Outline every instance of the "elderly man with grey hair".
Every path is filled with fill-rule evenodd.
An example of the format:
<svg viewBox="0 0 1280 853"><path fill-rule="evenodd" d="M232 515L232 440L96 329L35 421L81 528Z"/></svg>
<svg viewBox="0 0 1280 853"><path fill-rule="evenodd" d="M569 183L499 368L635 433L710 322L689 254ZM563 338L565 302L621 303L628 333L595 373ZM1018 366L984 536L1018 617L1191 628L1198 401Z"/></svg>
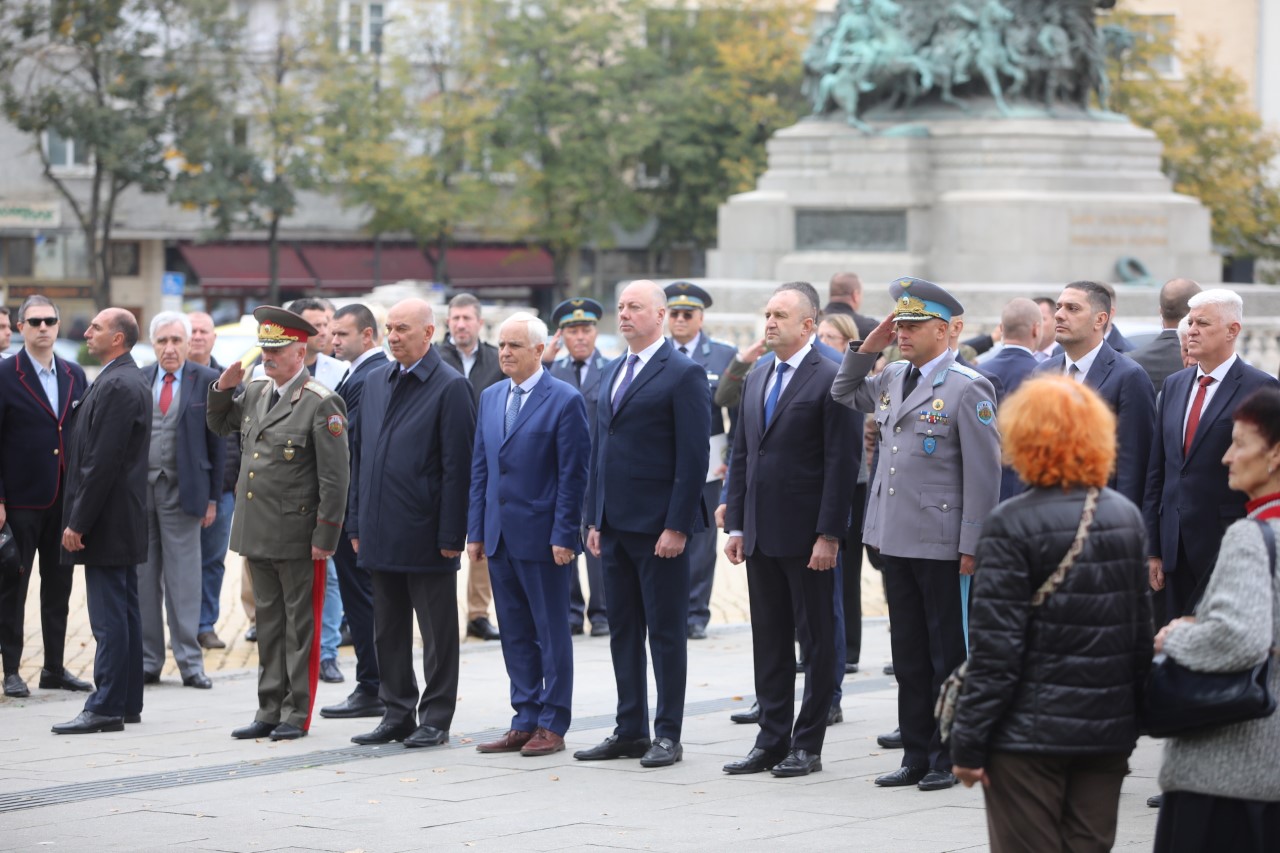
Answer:
<svg viewBox="0 0 1280 853"><path fill-rule="evenodd" d="M150 338L158 362L142 371L151 388L152 416L147 478L148 559L138 568L138 590L142 638L144 683L158 683L165 661L164 613L167 619L171 649L184 686L206 689L213 685L204 671L202 650L198 640L202 586L200 530L216 520L227 445L206 426L208 389L220 374L187 358L192 325L185 314L165 311L156 315L150 323Z"/></svg>

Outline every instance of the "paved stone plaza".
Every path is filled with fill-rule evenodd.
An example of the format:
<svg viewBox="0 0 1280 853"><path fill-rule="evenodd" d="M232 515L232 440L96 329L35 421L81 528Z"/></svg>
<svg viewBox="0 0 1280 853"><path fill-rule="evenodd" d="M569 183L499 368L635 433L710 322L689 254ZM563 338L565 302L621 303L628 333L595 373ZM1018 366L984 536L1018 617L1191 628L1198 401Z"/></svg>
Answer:
<svg viewBox="0 0 1280 853"><path fill-rule="evenodd" d="M844 722L829 730L820 773L801 779L725 776L720 765L748 752L755 728L732 724L727 715L750 704L752 688L750 636L742 571L720 566L709 640L691 643L683 762L671 768L644 770L633 760L585 763L572 760L571 751L593 745L611 732L615 694L607 640L576 637L575 714L566 752L542 759L477 754L472 744L506 730L511 716L499 644L470 641L462 646L460 699L449 746L424 750L353 746L349 736L371 729L377 721L316 719L309 737L295 742L239 742L228 736L232 727L250 722L255 705L255 649L241 640L243 614L225 609L220 634L231 643L227 651L206 653L213 690L184 689L170 667L161 684L147 688L142 722L121 733L55 737L48 728L77 714L84 695L39 690L30 665L39 666L38 647L28 647L23 673L33 688L30 700L0 699L0 850L262 851L556 850L750 851L847 849L902 852L987 849L982 794L961 788L927 794L911 789L877 789L872 779L898 765L900 754L877 748L874 736L895 726L895 682L880 673L890 651L884 617L866 619L862 672L845 679ZM1159 744L1142 741L1121 799L1118 849L1150 849L1156 817L1144 800L1156 790ZM83 616L83 587L78 576L73 608L72 670L91 676L92 639ZM354 661L346 647L339 659L349 682L320 685L317 706L337 702L350 691ZM883 606L874 598L879 578L871 571L864 586L870 612ZM223 602L237 601L238 584L228 582Z"/></svg>

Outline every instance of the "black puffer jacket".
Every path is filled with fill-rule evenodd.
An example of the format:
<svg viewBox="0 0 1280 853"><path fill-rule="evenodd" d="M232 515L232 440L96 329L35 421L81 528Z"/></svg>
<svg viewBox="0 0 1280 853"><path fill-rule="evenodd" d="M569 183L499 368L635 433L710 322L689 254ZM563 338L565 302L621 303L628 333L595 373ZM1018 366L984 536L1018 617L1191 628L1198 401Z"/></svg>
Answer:
<svg viewBox="0 0 1280 853"><path fill-rule="evenodd" d="M1102 490L1086 544L1062 583L1039 608L1031 608L1031 595L1056 568L1073 539L1083 509L1085 489L1036 488L1000 505L986 520L975 554L977 568L972 596L969 668L952 727L951 754L955 765L983 768L989 750L1050 755L1130 753L1138 736L1137 700L1152 658L1151 608L1147 580L1144 530L1140 511L1111 488Z"/></svg>

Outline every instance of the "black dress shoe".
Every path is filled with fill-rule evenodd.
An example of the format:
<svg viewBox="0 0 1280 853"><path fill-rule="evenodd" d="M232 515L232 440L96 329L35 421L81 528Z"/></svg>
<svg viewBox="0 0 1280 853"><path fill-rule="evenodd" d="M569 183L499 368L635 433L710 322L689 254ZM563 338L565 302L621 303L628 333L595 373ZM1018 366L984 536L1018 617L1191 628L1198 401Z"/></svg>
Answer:
<svg viewBox="0 0 1280 853"><path fill-rule="evenodd" d="M1163 796L1162 794L1157 794L1148 798L1146 802L1148 807L1153 808L1159 808L1162 806Z"/></svg>
<svg viewBox="0 0 1280 853"><path fill-rule="evenodd" d="M434 726L423 724L403 740L404 746L410 748L418 748L438 746L447 744L449 739L449 732Z"/></svg>
<svg viewBox="0 0 1280 853"><path fill-rule="evenodd" d="M877 744L881 747L887 749L903 749L903 742L900 728L893 731L893 732L880 735L876 738Z"/></svg>
<svg viewBox="0 0 1280 853"><path fill-rule="evenodd" d="M199 632L197 636L197 641L201 648L208 650L225 649L226 645L225 641L221 640L214 631Z"/></svg>
<svg viewBox="0 0 1280 853"><path fill-rule="evenodd" d="M705 626L695 625L688 627L687 632L688 639L695 640L703 640L707 638L707 631Z"/></svg>
<svg viewBox="0 0 1280 853"><path fill-rule="evenodd" d="M74 720L65 723L55 724L51 729L54 734L82 734L104 732L118 732L124 730L124 722L122 717L105 716L86 710L80 713Z"/></svg>
<svg viewBox="0 0 1280 853"><path fill-rule="evenodd" d="M336 705L322 707L319 712L322 717L329 718L345 718L382 717L385 713L385 705L378 697L356 690L341 703Z"/></svg>
<svg viewBox="0 0 1280 853"><path fill-rule="evenodd" d="M213 683L210 678L204 673L196 673L183 678L182 683L184 687L192 687L198 689L212 689Z"/></svg>
<svg viewBox="0 0 1280 853"><path fill-rule="evenodd" d="M127 714L124 718L124 724L141 724L141 714Z"/></svg>
<svg viewBox="0 0 1280 853"><path fill-rule="evenodd" d="M682 760L683 750L681 744L668 737L654 738L651 745L639 762L642 767L660 767L669 766Z"/></svg>
<svg viewBox="0 0 1280 853"><path fill-rule="evenodd" d="M846 662L845 667L845 674L854 674L859 671L859 667L858 663L850 663Z"/></svg>
<svg viewBox="0 0 1280 853"><path fill-rule="evenodd" d="M589 749L576 751L573 757L578 760L608 760L622 758L643 758L646 754L651 745L650 739L646 737L631 739L624 739L617 735L610 735L600 744Z"/></svg>
<svg viewBox="0 0 1280 853"><path fill-rule="evenodd" d="M812 773L821 771L822 767L820 756L802 749L794 749L780 762L773 767L770 772L773 776L786 778L806 776Z"/></svg>
<svg viewBox="0 0 1280 853"><path fill-rule="evenodd" d="M143 672L143 684L146 685L158 684L161 679L160 673L153 673Z"/></svg>
<svg viewBox="0 0 1280 853"><path fill-rule="evenodd" d="M345 618L340 627L340 636L339 647L350 646L354 645L353 639L350 630L349 625Z"/></svg>
<svg viewBox="0 0 1280 853"><path fill-rule="evenodd" d="M827 725L830 726L838 723L842 723L844 719L841 707L838 705L830 707L827 719Z"/></svg>
<svg viewBox="0 0 1280 853"><path fill-rule="evenodd" d="M18 673L4 675L3 690L5 696L13 698L24 698L29 697L30 693L28 686Z"/></svg>
<svg viewBox="0 0 1280 853"><path fill-rule="evenodd" d="M320 680L329 683L340 683L345 680L344 675L338 667L334 659L325 659L320 661L319 676Z"/></svg>
<svg viewBox="0 0 1280 853"><path fill-rule="evenodd" d="M250 626L247 630L244 636L244 639L249 642L257 642L257 635L256 624Z"/></svg>
<svg viewBox="0 0 1280 853"><path fill-rule="evenodd" d="M467 635L469 636L488 641L499 640L500 636L499 632L487 618L482 616L468 621L467 626Z"/></svg>
<svg viewBox="0 0 1280 853"><path fill-rule="evenodd" d="M584 634L584 628L582 624L573 624L570 626L571 636L579 636Z"/></svg>
<svg viewBox="0 0 1280 853"><path fill-rule="evenodd" d="M93 686L89 682L75 677L64 670L60 673L55 673L47 669L41 669L39 684L40 689L59 689L80 692L92 692Z"/></svg>
<svg viewBox="0 0 1280 853"><path fill-rule="evenodd" d="M760 719L760 710L758 702L754 702L751 707L747 711L731 714L730 718L732 722L739 724L758 724Z"/></svg>
<svg viewBox="0 0 1280 853"><path fill-rule="evenodd" d="M255 720L251 724L232 730L231 737L238 739L257 739L269 736L278 724Z"/></svg>
<svg viewBox="0 0 1280 853"><path fill-rule="evenodd" d="M590 631L590 636L595 637L605 637L610 635L610 629L608 623L604 620L592 623Z"/></svg>
<svg viewBox="0 0 1280 853"><path fill-rule="evenodd" d="M894 665L890 663L883 666L883 674L887 676L891 676L895 675Z"/></svg>
<svg viewBox="0 0 1280 853"><path fill-rule="evenodd" d="M958 780L950 771L933 769L929 771L917 784L918 789L922 791L932 791L949 789L957 784Z"/></svg>
<svg viewBox="0 0 1280 853"><path fill-rule="evenodd" d="M925 767L901 767L890 773L876 778L875 785L882 787L902 787L918 784L930 771Z"/></svg>
<svg viewBox="0 0 1280 853"><path fill-rule="evenodd" d="M272 741L295 740L306 736L307 732L301 728L293 724L286 722L281 722L272 731L269 736Z"/></svg>
<svg viewBox="0 0 1280 853"><path fill-rule="evenodd" d="M744 759L725 764L722 769L726 773L730 775L741 775L759 773L770 769L786 757L784 753L768 751L760 748L753 748Z"/></svg>
<svg viewBox="0 0 1280 853"><path fill-rule="evenodd" d="M362 745L384 744L403 740L415 732L416 724L410 720L397 725L382 722L371 731L351 737L351 742Z"/></svg>

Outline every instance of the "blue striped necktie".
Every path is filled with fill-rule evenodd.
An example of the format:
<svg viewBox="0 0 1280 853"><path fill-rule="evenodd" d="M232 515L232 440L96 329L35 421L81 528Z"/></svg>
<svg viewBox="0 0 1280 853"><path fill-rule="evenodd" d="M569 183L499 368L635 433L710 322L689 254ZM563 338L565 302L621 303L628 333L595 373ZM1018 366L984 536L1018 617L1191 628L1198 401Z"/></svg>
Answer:
<svg viewBox="0 0 1280 853"><path fill-rule="evenodd" d="M525 391L521 386L513 386L510 401L506 411L504 427L504 436L510 433L517 420L521 405L521 398Z"/></svg>

